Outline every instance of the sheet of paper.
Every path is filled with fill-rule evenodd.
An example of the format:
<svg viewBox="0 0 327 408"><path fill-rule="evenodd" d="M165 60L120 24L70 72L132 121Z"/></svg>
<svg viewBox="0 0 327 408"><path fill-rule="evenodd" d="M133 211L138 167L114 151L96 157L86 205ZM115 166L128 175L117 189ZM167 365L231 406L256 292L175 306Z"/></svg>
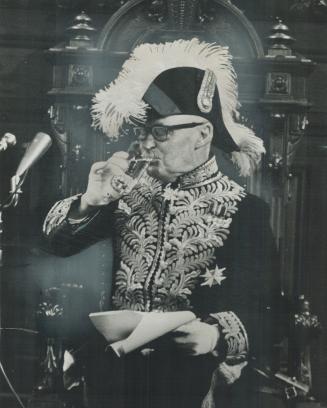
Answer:
<svg viewBox="0 0 327 408"><path fill-rule="evenodd" d="M140 322L142 318L143 313L135 311L127 310L120 311L110 311L95 313L91 313L89 316L92 322L96 328L106 339L110 343L116 342L120 340L124 339L130 335Z"/></svg>
<svg viewBox="0 0 327 408"><path fill-rule="evenodd" d="M118 355L126 354L154 340L186 323L193 321L196 317L191 311L163 312L142 312L123 310L118 311L95 313L90 314L90 318L95 326L104 336Z"/></svg>

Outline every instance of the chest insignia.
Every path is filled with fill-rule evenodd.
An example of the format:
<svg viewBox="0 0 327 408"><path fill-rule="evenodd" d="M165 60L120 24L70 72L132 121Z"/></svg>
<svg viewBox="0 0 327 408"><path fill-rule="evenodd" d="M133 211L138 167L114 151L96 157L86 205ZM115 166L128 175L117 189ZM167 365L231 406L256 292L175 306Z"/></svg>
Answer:
<svg viewBox="0 0 327 408"><path fill-rule="evenodd" d="M207 286L211 287L215 285L221 285L222 281L226 279L227 277L223 275L223 272L227 269L225 268L219 268L217 264L215 268L215 269L208 270L210 269L206 268L206 272L202 275L200 277L204 279L204 282L200 284L202 285L200 286Z"/></svg>

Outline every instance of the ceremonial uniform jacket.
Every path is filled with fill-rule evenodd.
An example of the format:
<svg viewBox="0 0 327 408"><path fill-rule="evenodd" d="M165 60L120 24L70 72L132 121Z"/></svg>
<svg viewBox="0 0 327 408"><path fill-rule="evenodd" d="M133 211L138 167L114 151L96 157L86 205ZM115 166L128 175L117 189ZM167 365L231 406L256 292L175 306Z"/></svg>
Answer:
<svg viewBox="0 0 327 408"><path fill-rule="evenodd" d="M279 316L276 308L279 292L279 282L274 241L269 224L269 208L261 199L246 193L244 189L219 171L214 157L196 169L179 177L174 183L165 185L146 175L137 186L127 195L79 222L68 219L70 207L80 200L78 196L68 198L55 204L45 220L44 231L56 253L67 255L77 252L87 245L109 234L114 238L115 255L112 297L112 307L116 309L130 309L142 311L164 311L191 310L204 321L217 325L221 336L220 347L217 353L217 365L224 374L227 383L238 377L237 365L246 360L259 360L268 356Z"/></svg>

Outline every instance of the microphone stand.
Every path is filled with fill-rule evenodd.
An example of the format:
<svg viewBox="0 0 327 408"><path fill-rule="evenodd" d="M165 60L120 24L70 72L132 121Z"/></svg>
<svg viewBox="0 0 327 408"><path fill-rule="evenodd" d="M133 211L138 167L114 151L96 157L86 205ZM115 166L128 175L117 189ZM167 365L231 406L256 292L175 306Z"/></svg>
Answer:
<svg viewBox="0 0 327 408"><path fill-rule="evenodd" d="M27 172L25 172L21 177L17 175L13 176L11 180L11 189L7 198L4 203L0 203L0 267L4 266L3 265L3 248L2 244L3 240L3 209L11 207L16 207L19 201L19 198L22 193L21 187L25 179Z"/></svg>
<svg viewBox="0 0 327 408"><path fill-rule="evenodd" d="M16 207L18 203L19 198L22 193L21 187L25 179L27 171L21 177L17 175L13 176L11 180L11 189L7 198L4 203L0 203L0 329L2 326L2 306L1 302L2 296L2 269L4 265L3 258L4 260L3 237L4 228L3 217L3 210L10 207ZM0 330L0 358L2 354L2 330ZM1 357L0 360L1 363Z"/></svg>
<svg viewBox="0 0 327 408"><path fill-rule="evenodd" d="M16 174L11 179L11 188L8 196L4 202L0 204L0 329L2 326L2 306L1 302L2 286L2 269L4 265L3 258L4 253L3 246L3 210L10 207L16 207L19 201L20 196L22 193L21 187L24 182L29 169L33 163L41 157L48 150L52 143L50 136L42 132L38 132L27 149L16 171ZM15 391L6 375L1 362L2 348L2 330L0 330L0 369L4 376L16 399L22 408L25 408L19 396ZM8 133L1 146L1 150L6 150L8 144L12 144L17 141L14 136Z"/></svg>

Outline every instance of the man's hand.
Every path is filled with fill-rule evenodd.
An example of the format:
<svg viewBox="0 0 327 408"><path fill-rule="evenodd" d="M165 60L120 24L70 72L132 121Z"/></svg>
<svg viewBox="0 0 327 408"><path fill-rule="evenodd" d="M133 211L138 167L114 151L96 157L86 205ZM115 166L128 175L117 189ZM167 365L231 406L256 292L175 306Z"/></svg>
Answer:
<svg viewBox="0 0 327 408"><path fill-rule="evenodd" d="M134 180L126 174L129 165L128 158L128 153L124 152L116 152L110 159L105 162L97 162L92 165L89 177L88 186L86 191L82 198L89 206L94 206L96 207L105 205L120 198L124 195L126 189Z"/></svg>
<svg viewBox="0 0 327 408"><path fill-rule="evenodd" d="M86 192L82 195L79 208L71 211L70 216L72 218L79 218L84 217L94 210L94 208L103 206L122 197L133 184L133 179L125 173L130 165L128 160L129 154L125 152L116 152L111 158L106 161L93 163L89 175L88 184Z"/></svg>
<svg viewBox="0 0 327 408"><path fill-rule="evenodd" d="M219 332L217 327L210 325L199 320L194 320L190 322L181 326L173 332L173 341L177 347L186 353L195 356L206 354L213 351L217 344L219 337Z"/></svg>

